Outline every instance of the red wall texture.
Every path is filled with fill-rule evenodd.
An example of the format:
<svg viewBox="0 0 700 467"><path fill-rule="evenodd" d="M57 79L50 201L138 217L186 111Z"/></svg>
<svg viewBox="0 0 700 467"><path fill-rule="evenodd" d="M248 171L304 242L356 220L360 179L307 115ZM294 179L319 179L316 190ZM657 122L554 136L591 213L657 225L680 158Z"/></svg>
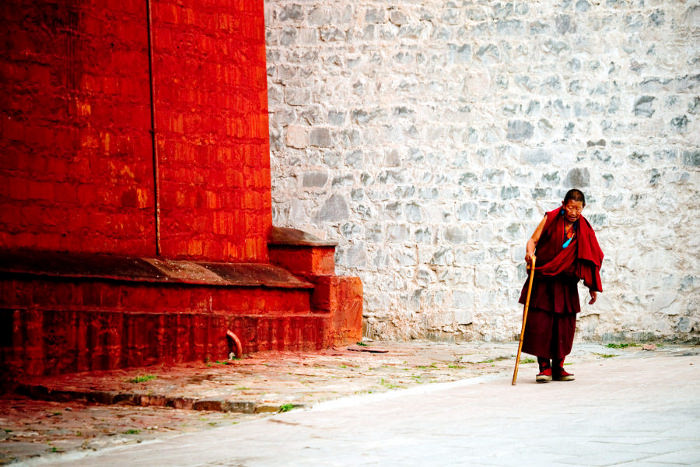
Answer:
<svg viewBox="0 0 700 467"><path fill-rule="evenodd" d="M222 261L266 262L271 215L263 1L232 0L176 2L156 1L152 2L153 72L157 159L154 165L151 124L147 13L147 0L90 2L74 0L50 1L9 0L0 5L0 247L155 256L156 252L156 192L154 180L158 180L161 254L167 257Z"/></svg>
<svg viewBox="0 0 700 467"><path fill-rule="evenodd" d="M267 237L271 223L271 208L264 14L262 1L191 1L180 2L155 2L153 6L154 30L156 109L160 162L162 250L165 256L250 261L267 260Z"/></svg>

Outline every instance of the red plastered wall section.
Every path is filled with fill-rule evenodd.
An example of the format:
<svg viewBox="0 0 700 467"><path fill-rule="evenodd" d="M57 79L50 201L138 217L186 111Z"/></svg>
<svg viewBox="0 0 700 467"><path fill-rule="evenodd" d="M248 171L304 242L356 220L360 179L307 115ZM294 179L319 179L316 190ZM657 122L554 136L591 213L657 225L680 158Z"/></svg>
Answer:
<svg viewBox="0 0 700 467"><path fill-rule="evenodd" d="M155 101L161 201L161 248L164 256L222 261L263 262L268 261L266 241L271 224L271 194L263 1L180 2L153 1Z"/></svg>
<svg viewBox="0 0 700 467"><path fill-rule="evenodd" d="M26 248L152 256L156 252L154 175L151 139L146 0L88 3L9 0L0 4L0 100L0 248ZM161 248L162 256L220 261L267 262L266 239L271 226L271 206L263 2L235 0L174 2L152 1L156 126L159 167Z"/></svg>
<svg viewBox="0 0 700 467"><path fill-rule="evenodd" d="M86 2L10 1L0 2L0 174L0 247L147 255L154 254L154 206L151 146L149 132L149 94L145 10L143 1L124 0L91 5Z"/></svg>

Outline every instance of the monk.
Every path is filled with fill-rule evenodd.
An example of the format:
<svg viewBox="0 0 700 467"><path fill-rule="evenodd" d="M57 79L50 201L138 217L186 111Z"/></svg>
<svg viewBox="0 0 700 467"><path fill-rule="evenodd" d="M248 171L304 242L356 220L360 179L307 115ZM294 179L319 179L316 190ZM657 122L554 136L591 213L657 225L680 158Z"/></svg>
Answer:
<svg viewBox="0 0 700 467"><path fill-rule="evenodd" d="M598 293L602 291L600 272L603 255L591 225L581 214L585 206L585 196L580 190L572 189L566 193L562 205L546 214L527 243L525 261L532 265L532 257L536 256L536 266L522 350L537 357L539 368L536 381L542 383L552 381L574 381L574 375L564 370L564 358L571 352L576 325L576 315L580 310L578 283L581 279L590 292L590 305L596 302ZM520 296L520 303L525 304L528 285L527 280Z"/></svg>

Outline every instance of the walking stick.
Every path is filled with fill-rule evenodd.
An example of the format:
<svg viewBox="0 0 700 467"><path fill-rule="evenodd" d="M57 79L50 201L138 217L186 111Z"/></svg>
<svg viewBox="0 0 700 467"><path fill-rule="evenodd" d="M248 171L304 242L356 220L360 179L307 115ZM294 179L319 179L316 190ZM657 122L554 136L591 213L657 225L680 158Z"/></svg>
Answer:
<svg viewBox="0 0 700 467"><path fill-rule="evenodd" d="M522 326L519 342L518 350L516 360L512 381L512 385L516 384L518 370L521 354L522 349L525 330L530 299L534 275L535 269L536 256L532 256L531 263L529 266L530 273L528 289L525 303L524 308Z"/></svg>

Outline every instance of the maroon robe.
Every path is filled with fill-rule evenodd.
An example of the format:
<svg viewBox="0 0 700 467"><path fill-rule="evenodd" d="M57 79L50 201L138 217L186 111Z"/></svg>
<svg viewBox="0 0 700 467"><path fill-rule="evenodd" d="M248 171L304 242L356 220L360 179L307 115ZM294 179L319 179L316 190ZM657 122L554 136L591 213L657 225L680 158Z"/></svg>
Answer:
<svg viewBox="0 0 700 467"><path fill-rule="evenodd" d="M562 359L571 352L576 324L576 315L580 310L579 298L577 285L580 279L591 290L602 292L600 273L603 255L590 224L582 215L574 225L575 236L567 247L563 247L566 237L565 230L566 222L561 207L546 213L546 221L535 251L536 266L523 345L523 352L545 358ZM527 296L528 280L523 287L519 302L524 304Z"/></svg>

